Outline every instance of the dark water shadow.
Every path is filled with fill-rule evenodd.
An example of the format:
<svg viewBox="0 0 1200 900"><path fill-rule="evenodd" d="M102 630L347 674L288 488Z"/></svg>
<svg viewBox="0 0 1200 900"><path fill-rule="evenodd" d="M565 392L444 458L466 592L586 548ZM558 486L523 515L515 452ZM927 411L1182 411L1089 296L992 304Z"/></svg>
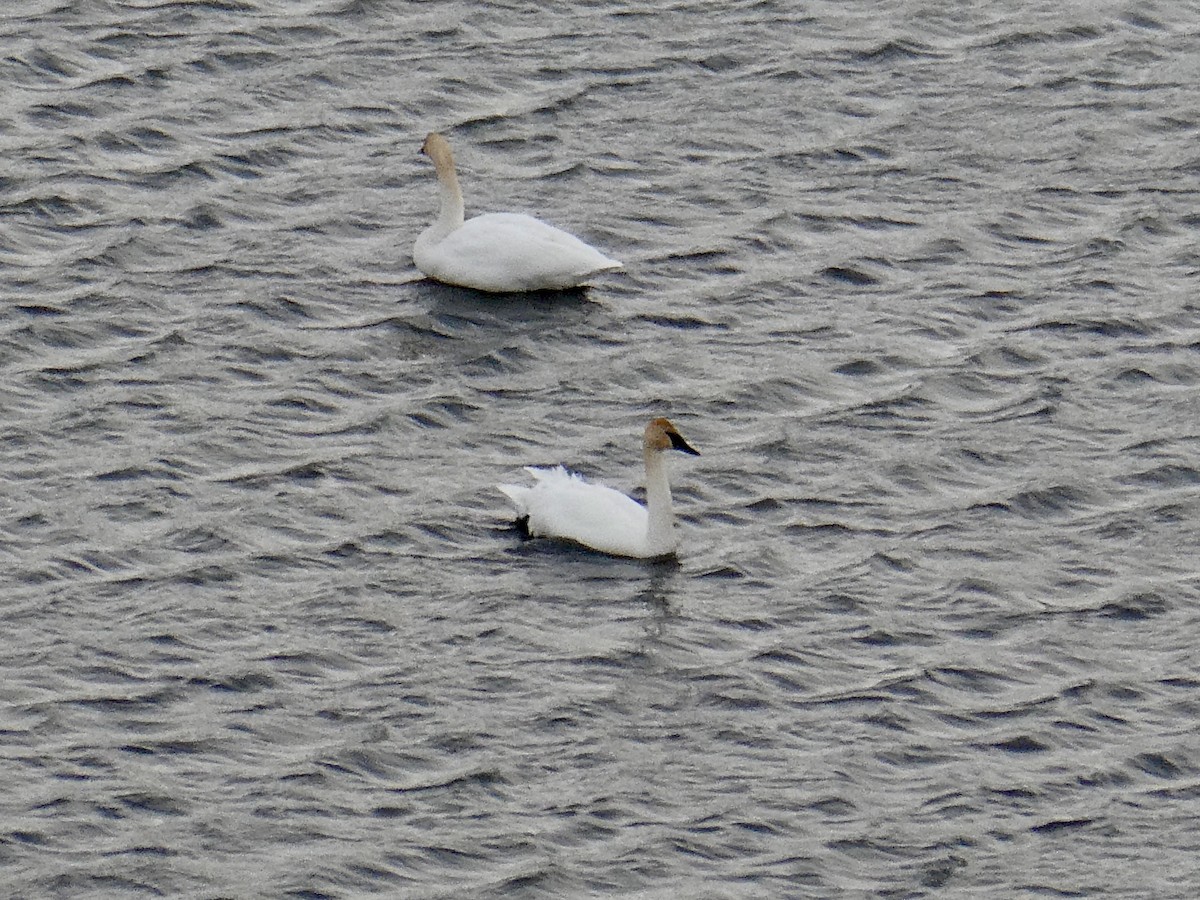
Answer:
<svg viewBox="0 0 1200 900"><path fill-rule="evenodd" d="M682 565L675 555L642 562L643 568L647 571L648 579L645 585L636 595L637 601L653 611L659 616L665 617L672 614L671 600L675 593L679 574L682 570Z"/></svg>
<svg viewBox="0 0 1200 900"><path fill-rule="evenodd" d="M667 612L677 576L683 569L677 557L672 555L649 559L638 559L608 555L567 540L543 537L530 537L522 522L518 520L496 528L495 532L514 541L505 553L518 559L544 563L545 570L554 570L578 585L627 585L634 580L643 582L634 596L637 601L657 610Z"/></svg>
<svg viewBox="0 0 1200 900"><path fill-rule="evenodd" d="M509 293L492 293L445 284L426 278L415 278L399 283L405 294L397 300L410 306L408 310L398 312L395 308L381 309L379 314L331 324L305 324L298 326L301 330L322 331L353 331L377 328L411 328L453 333L465 329L492 326L504 327L550 325L557 328L585 321L588 316L604 308L590 286L558 291L540 291Z"/></svg>
<svg viewBox="0 0 1200 900"><path fill-rule="evenodd" d="M445 328L492 325L525 327L549 324L555 327L581 322L603 307L593 297L589 287L560 291L539 291L515 293L492 293L443 284L428 279L417 284L416 298L423 302L425 313L432 321Z"/></svg>

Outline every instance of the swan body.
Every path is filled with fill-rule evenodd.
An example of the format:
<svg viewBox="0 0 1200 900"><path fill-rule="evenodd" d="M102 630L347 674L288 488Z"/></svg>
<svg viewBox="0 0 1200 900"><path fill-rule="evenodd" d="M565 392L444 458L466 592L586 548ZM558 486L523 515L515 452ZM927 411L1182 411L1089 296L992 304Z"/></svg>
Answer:
<svg viewBox="0 0 1200 900"><path fill-rule="evenodd" d="M646 426L643 443L646 477L646 506L607 486L588 482L560 466L547 469L527 467L535 482L532 486L507 484L498 486L516 508L519 521L531 536L564 539L607 554L638 558L654 558L672 554L677 546L670 489L662 453L671 449L699 456L666 418L657 418Z"/></svg>
<svg viewBox="0 0 1200 900"><path fill-rule="evenodd" d="M598 272L623 268L621 263L608 257L572 235L531 216L514 213L490 213L464 220L464 205L449 144L439 133L428 134L421 151L433 161L440 187L441 207L437 220L420 234L413 248L414 263L422 273L441 282L492 292L516 292L566 289L580 286Z"/></svg>

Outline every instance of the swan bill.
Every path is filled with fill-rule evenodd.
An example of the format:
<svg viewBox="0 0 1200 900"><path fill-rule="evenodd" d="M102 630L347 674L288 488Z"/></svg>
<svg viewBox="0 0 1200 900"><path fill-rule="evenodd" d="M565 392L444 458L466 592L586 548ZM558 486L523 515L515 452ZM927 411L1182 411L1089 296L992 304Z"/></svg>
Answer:
<svg viewBox="0 0 1200 900"><path fill-rule="evenodd" d="M685 439L676 431L667 431L667 435L673 449L691 455L697 456L701 455L700 452L687 443Z"/></svg>

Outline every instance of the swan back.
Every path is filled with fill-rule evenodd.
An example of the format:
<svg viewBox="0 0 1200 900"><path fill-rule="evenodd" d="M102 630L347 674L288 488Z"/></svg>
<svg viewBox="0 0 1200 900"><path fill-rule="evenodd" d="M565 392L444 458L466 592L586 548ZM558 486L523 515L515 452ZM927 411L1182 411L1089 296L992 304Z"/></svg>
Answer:
<svg viewBox="0 0 1200 900"><path fill-rule="evenodd" d="M637 557L646 555L647 511L644 506L620 492L601 484L587 482L579 475L559 466L552 468L525 468L535 479L534 486L500 485L500 489L512 500L522 518L526 518L526 528L532 537L553 537L572 541L599 551L616 555Z"/></svg>
<svg viewBox="0 0 1200 900"><path fill-rule="evenodd" d="M511 213L492 213L469 219L435 243L417 246L414 251L414 260L422 271L440 281L492 292L512 292L565 289L579 286L590 276L602 271L618 269L622 266L568 233L527 215Z"/></svg>

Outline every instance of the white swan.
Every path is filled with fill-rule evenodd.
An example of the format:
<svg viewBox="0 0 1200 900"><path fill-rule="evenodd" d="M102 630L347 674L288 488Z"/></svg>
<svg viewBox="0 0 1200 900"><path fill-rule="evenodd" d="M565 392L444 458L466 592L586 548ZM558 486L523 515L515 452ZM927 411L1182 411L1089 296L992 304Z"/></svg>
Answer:
<svg viewBox="0 0 1200 900"><path fill-rule="evenodd" d="M440 186L441 202L439 218L416 239L413 254L415 266L426 275L441 282L492 292L514 292L576 288L597 272L623 268L621 263L611 259L568 233L528 215L511 213L484 214L465 221L463 200L448 142L438 133L429 133L420 151L433 161Z"/></svg>
<svg viewBox="0 0 1200 900"><path fill-rule="evenodd" d="M673 553L677 546L671 494L662 453L672 449L699 456L666 418L656 418L646 426L643 443L646 477L646 507L617 491L602 485L589 483L560 466L550 469L526 468L535 478L534 486L498 485L499 489L512 501L518 512L518 522L531 536L565 539L608 554L639 558L655 558Z"/></svg>

